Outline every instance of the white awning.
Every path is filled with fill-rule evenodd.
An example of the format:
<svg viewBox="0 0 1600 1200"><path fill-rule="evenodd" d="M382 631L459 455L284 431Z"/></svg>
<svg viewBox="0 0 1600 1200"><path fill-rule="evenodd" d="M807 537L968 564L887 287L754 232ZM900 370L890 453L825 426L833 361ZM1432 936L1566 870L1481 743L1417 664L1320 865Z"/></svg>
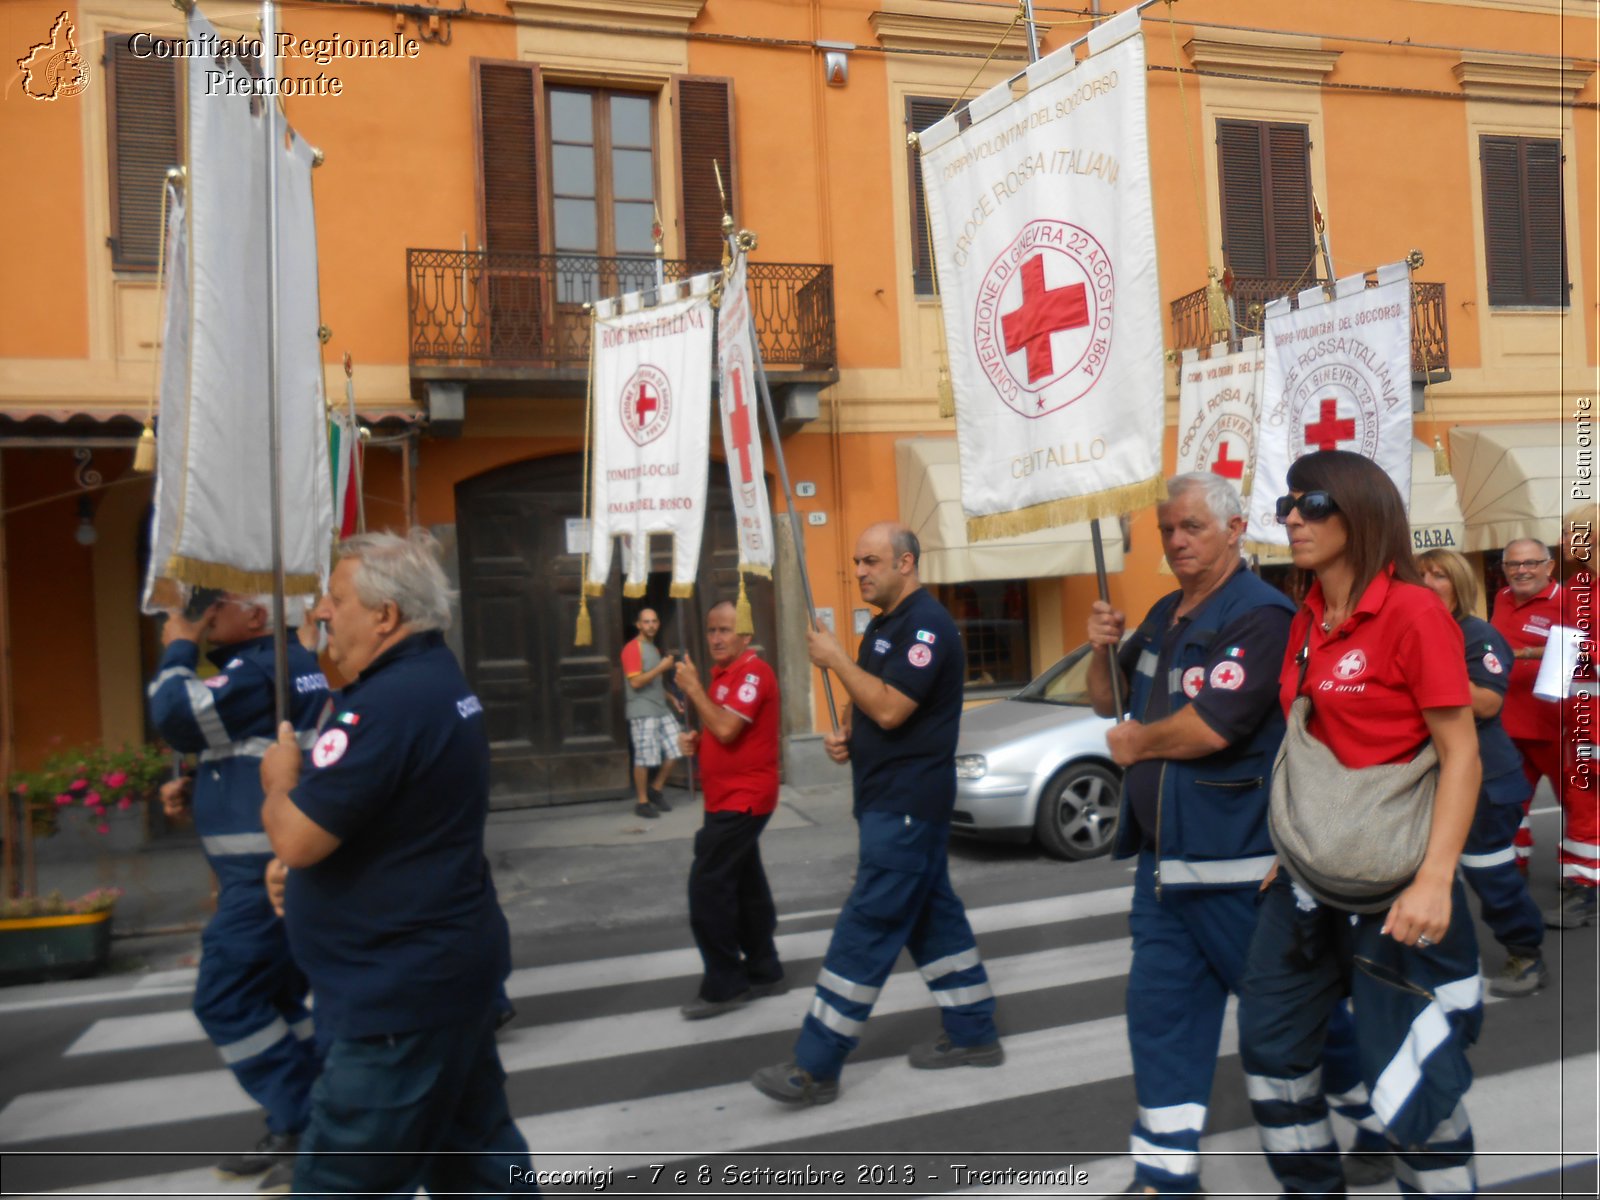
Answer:
<svg viewBox="0 0 1600 1200"><path fill-rule="evenodd" d="M1577 429L1562 422L1532 422L1511 424L1455 427L1450 430L1451 466L1458 488L1468 551L1497 550L1516 538L1531 537L1552 546L1559 541L1563 514L1570 505L1569 488L1578 476L1580 448L1576 444ZM1585 479L1593 480L1592 446L1585 451Z"/></svg>
<svg viewBox="0 0 1600 1200"><path fill-rule="evenodd" d="M969 543L966 536L966 519L962 509L957 445L954 438L907 438L896 442L895 456L901 521L916 533L922 545L920 580L925 584L944 584L992 580L1055 577L1094 573L1091 524L1084 522L1006 538ZM1107 571L1118 571L1123 564L1121 527L1117 521L1101 521Z"/></svg>

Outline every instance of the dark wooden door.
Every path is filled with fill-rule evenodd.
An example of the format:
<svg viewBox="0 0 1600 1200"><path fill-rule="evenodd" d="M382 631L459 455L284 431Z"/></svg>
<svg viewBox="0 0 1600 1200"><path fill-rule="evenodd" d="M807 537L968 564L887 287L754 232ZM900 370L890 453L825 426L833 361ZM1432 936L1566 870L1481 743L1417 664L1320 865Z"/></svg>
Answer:
<svg viewBox="0 0 1600 1200"><path fill-rule="evenodd" d="M630 749L623 709L622 646L632 634L632 616L647 602L663 617L662 648L673 651L686 642L705 676L704 614L713 603L737 596L737 548L724 467L714 462L696 596L684 602L665 600L670 564L670 539L653 538L651 595L642 600L623 600L618 555L604 596L589 599L594 644L579 649L573 645L580 588L581 556L567 553L567 522L580 516L582 456L564 455L512 464L462 482L456 492L465 670L485 708L492 753L491 802L496 807L525 807L624 796L629 790ZM751 577L748 584L756 631L753 643L764 650L776 645L775 610L771 581Z"/></svg>

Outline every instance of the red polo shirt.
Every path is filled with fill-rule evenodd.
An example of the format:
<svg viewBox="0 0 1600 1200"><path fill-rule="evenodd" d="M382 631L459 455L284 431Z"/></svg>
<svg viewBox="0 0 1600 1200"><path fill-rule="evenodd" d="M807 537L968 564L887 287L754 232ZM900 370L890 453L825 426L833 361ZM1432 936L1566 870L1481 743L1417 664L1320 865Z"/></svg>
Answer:
<svg viewBox="0 0 1600 1200"><path fill-rule="evenodd" d="M1544 647L1551 626L1562 622L1562 586L1553 580L1544 589L1526 601L1517 601L1508 586L1502 587L1496 595L1491 623L1504 636L1514 652L1530 647ZM1559 736L1559 704L1534 698L1532 691L1541 663L1539 658L1513 658L1509 687L1500 715L1503 728L1512 738L1554 742Z"/></svg>
<svg viewBox="0 0 1600 1200"><path fill-rule="evenodd" d="M1426 587L1395 581L1390 567L1370 582L1349 620L1326 636L1320 629L1326 607L1320 583L1315 581L1290 630L1287 653L1280 677L1280 700L1286 713L1299 692L1299 657L1310 629L1309 655L1302 691L1313 699L1309 729L1346 766L1356 768L1410 760L1429 735L1423 709L1463 707L1470 703L1463 636L1460 628L1438 597Z"/></svg>
<svg viewBox="0 0 1600 1200"><path fill-rule="evenodd" d="M726 667L713 667L708 694L715 704L737 715L747 725L731 742L724 744L703 729L700 735L698 756L702 772L706 812L739 811L761 816L775 810L778 797L779 708L777 682L773 669L748 649Z"/></svg>

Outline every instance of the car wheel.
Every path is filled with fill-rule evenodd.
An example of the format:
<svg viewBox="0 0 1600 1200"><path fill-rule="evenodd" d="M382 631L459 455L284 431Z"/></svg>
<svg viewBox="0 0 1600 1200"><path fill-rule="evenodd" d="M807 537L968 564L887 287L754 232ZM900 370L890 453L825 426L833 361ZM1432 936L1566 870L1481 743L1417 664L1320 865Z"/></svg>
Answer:
<svg viewBox="0 0 1600 1200"><path fill-rule="evenodd" d="M1097 762L1071 763L1050 780L1042 793L1035 821L1036 835L1043 849L1053 857L1072 861L1085 860L1106 854L1112 846L1118 822L1121 780L1114 768Z"/></svg>

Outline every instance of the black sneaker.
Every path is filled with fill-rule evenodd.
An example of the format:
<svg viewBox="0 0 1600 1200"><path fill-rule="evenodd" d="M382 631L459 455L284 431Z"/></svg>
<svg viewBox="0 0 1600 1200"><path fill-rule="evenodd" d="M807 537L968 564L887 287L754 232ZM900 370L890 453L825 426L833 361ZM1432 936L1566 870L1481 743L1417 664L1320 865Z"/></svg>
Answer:
<svg viewBox="0 0 1600 1200"><path fill-rule="evenodd" d="M648 801L644 803L636 804L634 811L635 816L648 819L657 819L659 814L655 807Z"/></svg>
<svg viewBox="0 0 1600 1200"><path fill-rule="evenodd" d="M727 999L712 1001L699 996L680 1007L680 1014L687 1020L700 1020L715 1017L745 1006L754 998L752 989L747 990Z"/></svg>
<svg viewBox="0 0 1600 1200"><path fill-rule="evenodd" d="M279 1159L257 1184L257 1192L267 1194L289 1194L292 1190L295 1159L290 1157Z"/></svg>
<svg viewBox="0 0 1600 1200"><path fill-rule="evenodd" d="M749 991L749 999L755 999L780 995L786 993L790 987L790 982L786 976L782 976L775 980L760 983L752 982Z"/></svg>
<svg viewBox="0 0 1600 1200"><path fill-rule="evenodd" d="M954 1044L946 1033L935 1041L914 1046L908 1054L908 1064L915 1069L940 1069L964 1066L983 1067L995 1067L1003 1064L1005 1057L1004 1048L998 1040L974 1046L959 1046Z"/></svg>
<svg viewBox="0 0 1600 1200"><path fill-rule="evenodd" d="M1545 927L1557 929L1570 929L1584 927L1594 922L1597 911L1596 889L1582 886L1563 886L1557 906L1542 913Z"/></svg>
<svg viewBox="0 0 1600 1200"><path fill-rule="evenodd" d="M280 1160L280 1156L292 1156L297 1150L298 1134L278 1134L268 1131L256 1144L253 1150L229 1155L215 1164L214 1171L219 1177L226 1180L249 1178L269 1172Z"/></svg>
<svg viewBox="0 0 1600 1200"><path fill-rule="evenodd" d="M661 812L669 812L674 808L666 799L661 789L653 788L647 788L647 799L652 805Z"/></svg>
<svg viewBox="0 0 1600 1200"><path fill-rule="evenodd" d="M1384 1152L1350 1151L1341 1155L1341 1163L1347 1187L1363 1188L1376 1186L1394 1178L1394 1159L1392 1153Z"/></svg>
<svg viewBox="0 0 1600 1200"><path fill-rule="evenodd" d="M771 1098L791 1107L817 1106L832 1103L840 1095L838 1078L823 1080L816 1079L792 1061L760 1069L753 1074L751 1082L756 1089Z"/></svg>

